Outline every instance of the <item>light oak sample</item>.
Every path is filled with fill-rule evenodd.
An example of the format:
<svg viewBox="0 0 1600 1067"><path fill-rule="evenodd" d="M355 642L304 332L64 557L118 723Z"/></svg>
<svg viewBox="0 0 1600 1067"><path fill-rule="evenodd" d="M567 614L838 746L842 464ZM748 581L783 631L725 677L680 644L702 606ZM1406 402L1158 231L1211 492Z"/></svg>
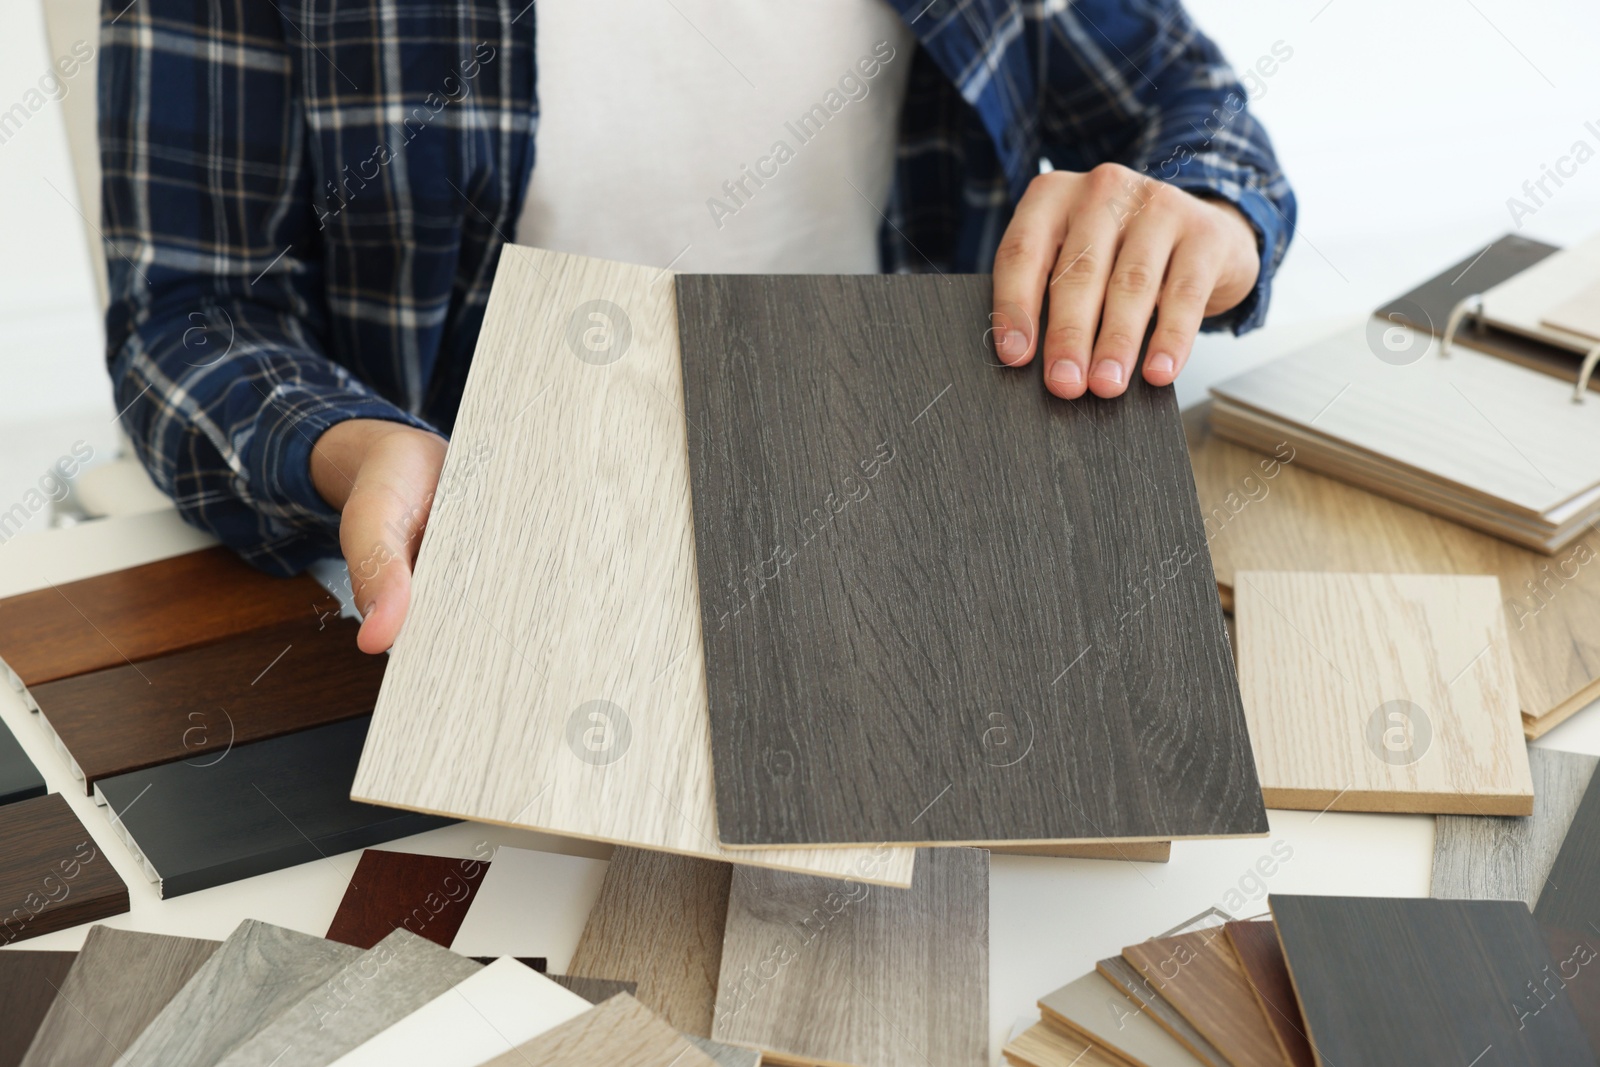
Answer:
<svg viewBox="0 0 1600 1067"><path fill-rule="evenodd" d="M211 1067L361 953L351 947L254 920L244 920L115 1061L115 1067Z"/></svg>
<svg viewBox="0 0 1600 1067"><path fill-rule="evenodd" d="M61 997L52 1005L20 1067L109 1067L216 951L219 942L123 930L97 925L90 928L76 962L60 986Z"/></svg>
<svg viewBox="0 0 1600 1067"><path fill-rule="evenodd" d="M58 999L58 991L74 962L76 952L18 950L0 953L0 1001L4 1014L0 1022L0 1067L17 1067L40 1026Z"/></svg>
<svg viewBox="0 0 1600 1067"><path fill-rule="evenodd" d="M1150 981L1156 991L1190 1022L1233 1067L1284 1067L1283 1055L1222 927L1150 940L1123 949L1122 956Z"/></svg>
<svg viewBox="0 0 1600 1067"><path fill-rule="evenodd" d="M501 846L495 850L482 881L449 947L463 956L545 957L551 970L570 973L571 956L582 931L582 919L575 918L570 908L550 908L549 901L587 901L596 898L607 869L607 862L590 858ZM594 973L590 977L631 979L629 975Z"/></svg>
<svg viewBox="0 0 1600 1067"><path fill-rule="evenodd" d="M0 806L0 947L31 938L129 911L128 889L64 798L58 792Z"/></svg>
<svg viewBox="0 0 1600 1067"><path fill-rule="evenodd" d="M1155 1021L1209 1067L1230 1067L1229 1062L1207 1038L1158 991L1158 982L1120 955L1097 961L1096 970L1142 1008L1143 1013Z"/></svg>
<svg viewBox="0 0 1600 1067"><path fill-rule="evenodd" d="M215 1067L324 1067L480 971L483 966L404 930L395 929L371 949L354 957L217 1063Z"/></svg>
<svg viewBox="0 0 1600 1067"><path fill-rule="evenodd" d="M615 851L567 970L575 976L612 977L637 983L634 997L683 1033L710 1037L721 965L732 868L723 862L621 847Z"/></svg>
<svg viewBox="0 0 1600 1067"><path fill-rule="evenodd" d="M1276 1040L1286 1063L1292 1067L1315 1067L1315 1055L1308 1038L1303 1017L1283 955L1274 924L1269 921L1227 922L1226 934Z"/></svg>
<svg viewBox="0 0 1600 1067"><path fill-rule="evenodd" d="M1106 1050L1135 1067L1205 1067L1203 1062L1107 978L1095 970L1041 998L1037 1005L1045 1022L1085 1042Z"/></svg>
<svg viewBox="0 0 1600 1067"><path fill-rule="evenodd" d="M620 994L491 1061L485 1067L531 1067L544 1064L583 1067L716 1067L716 1062L628 994Z"/></svg>
<svg viewBox="0 0 1600 1067"><path fill-rule="evenodd" d="M900 890L746 867L734 869L712 1039L761 1049L767 1062L847 1064L869 1067L985 1067L988 1062L988 854L980 849L919 849L912 888Z"/></svg>
<svg viewBox="0 0 1600 1067"><path fill-rule="evenodd" d="M592 1009L589 1002L509 957L493 962L333 1062L339 1067L478 1067L555 1027Z"/></svg>
<svg viewBox="0 0 1600 1067"><path fill-rule="evenodd" d="M1597 757L1530 746L1528 754L1534 790L1534 808L1531 816L1495 817L1444 815L1437 816L1430 896L1448 899L1519 899L1534 908L1598 762Z"/></svg>
<svg viewBox="0 0 1600 1067"><path fill-rule="evenodd" d="M1125 1061L1044 1022L1032 1026L1002 1048L1002 1054L1006 1062L1016 1067L1125 1067Z"/></svg>
<svg viewBox="0 0 1600 1067"><path fill-rule="evenodd" d="M353 792L354 799L570 836L901 885L908 881L912 855L906 850L878 860L865 850L811 849L727 854L716 842L704 658L689 491L687 444L673 283L667 272L509 245L503 252L416 569L405 629L393 650Z"/></svg>
<svg viewBox="0 0 1600 1067"><path fill-rule="evenodd" d="M1600 530L1585 534L1555 559L1303 469L1288 443L1278 442L1261 454L1220 439L1210 431L1207 404L1185 414L1190 455L1210 549L1225 607L1232 604L1235 573L1242 570L1345 571L1357 572L1491 574L1499 577L1526 735L1538 737L1600 696Z"/></svg>
<svg viewBox="0 0 1600 1067"><path fill-rule="evenodd" d="M1235 601L1240 684L1264 793L1270 806L1290 809L1525 815L1533 810L1533 786L1518 716L1515 685L1496 578L1483 576L1374 575L1290 572L1241 572L1236 576Z"/></svg>

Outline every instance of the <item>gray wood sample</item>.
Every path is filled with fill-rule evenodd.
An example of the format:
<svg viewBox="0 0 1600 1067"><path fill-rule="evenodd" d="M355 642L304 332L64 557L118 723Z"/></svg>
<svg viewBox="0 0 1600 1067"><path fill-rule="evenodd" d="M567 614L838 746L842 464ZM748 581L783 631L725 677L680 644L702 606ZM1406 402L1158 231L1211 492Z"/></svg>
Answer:
<svg viewBox="0 0 1600 1067"><path fill-rule="evenodd" d="M324 1067L481 969L481 965L406 930L395 929L371 949L360 953L219 1061L215 1067Z"/></svg>
<svg viewBox="0 0 1600 1067"><path fill-rule="evenodd" d="M733 875L712 1039L760 1049L775 1062L815 1062L883 1067L985 1067L988 1063L988 852L972 848L918 849L911 888L902 890L738 866Z"/></svg>
<svg viewBox="0 0 1600 1067"><path fill-rule="evenodd" d="M683 276L677 280L696 543L721 841L730 846L905 843L1025 843L1257 834L1268 830L1174 395L1136 379L1119 401L1063 401L1045 394L1035 374L999 368L986 340L993 293L987 276Z"/></svg>
<svg viewBox="0 0 1600 1067"><path fill-rule="evenodd" d="M485 1063L481 1067L534 1067L540 1065L576 1067L714 1067L715 1061L633 998L623 993Z"/></svg>
<svg viewBox="0 0 1600 1067"><path fill-rule="evenodd" d="M762 1059L759 1051L729 1045L713 1041L706 1038L685 1034L685 1038L709 1057L720 1067L760 1067Z"/></svg>
<svg viewBox="0 0 1600 1067"><path fill-rule="evenodd" d="M1523 900L1531 909L1537 901L1598 762L1596 757L1530 746L1528 756L1534 784L1534 814L1516 817L1450 815L1436 817L1431 894L1434 898Z"/></svg>
<svg viewBox="0 0 1600 1067"><path fill-rule="evenodd" d="M297 1002L363 952L359 949L254 920L245 920L221 945L115 1062L115 1067L209 1067L266 1026L283 1010Z"/></svg>
<svg viewBox="0 0 1600 1067"><path fill-rule="evenodd" d="M547 974L548 978L593 1004L599 1004L619 994L633 995L637 988L637 983L624 981L556 974Z"/></svg>
<svg viewBox="0 0 1600 1067"><path fill-rule="evenodd" d="M129 931L98 925L90 928L74 966L63 981L59 997L37 1033L20 1067L109 1067L219 947L215 941Z"/></svg>
<svg viewBox="0 0 1600 1067"><path fill-rule="evenodd" d="M1594 1048L1600 1052L1600 939L1596 935L1600 930L1600 774L1590 780L1532 912L1550 953L1551 967L1531 979L1530 990L1537 986L1537 1000L1524 1000L1527 1010L1538 1016L1543 1001L1571 1003Z"/></svg>
<svg viewBox="0 0 1600 1067"><path fill-rule="evenodd" d="M1157 991L1150 977L1140 971L1120 955L1097 961L1096 970L1142 1008L1142 1013L1157 1023L1209 1067L1231 1067L1225 1057L1180 1013Z"/></svg>

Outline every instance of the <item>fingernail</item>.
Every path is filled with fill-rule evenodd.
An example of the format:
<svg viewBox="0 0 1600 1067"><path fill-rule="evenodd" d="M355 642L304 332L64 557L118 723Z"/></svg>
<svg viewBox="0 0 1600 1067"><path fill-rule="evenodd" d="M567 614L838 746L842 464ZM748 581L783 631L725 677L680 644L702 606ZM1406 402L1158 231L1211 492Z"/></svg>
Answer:
<svg viewBox="0 0 1600 1067"><path fill-rule="evenodd" d="M1007 363L1026 356L1028 345L1027 337L1021 330L1007 329L1001 335L998 347L998 353Z"/></svg>
<svg viewBox="0 0 1600 1067"><path fill-rule="evenodd" d="M1082 372L1077 364L1069 360L1060 360L1053 365L1050 374L1050 380L1055 384L1066 387L1076 387L1082 382Z"/></svg>
<svg viewBox="0 0 1600 1067"><path fill-rule="evenodd" d="M1164 354L1158 354L1149 358L1147 362L1147 369L1152 372L1163 375L1171 374L1175 368L1175 362L1171 356Z"/></svg>
<svg viewBox="0 0 1600 1067"><path fill-rule="evenodd" d="M1124 381L1124 370L1121 364L1113 361L1106 360L1095 364L1092 370L1092 377L1113 385L1122 385Z"/></svg>

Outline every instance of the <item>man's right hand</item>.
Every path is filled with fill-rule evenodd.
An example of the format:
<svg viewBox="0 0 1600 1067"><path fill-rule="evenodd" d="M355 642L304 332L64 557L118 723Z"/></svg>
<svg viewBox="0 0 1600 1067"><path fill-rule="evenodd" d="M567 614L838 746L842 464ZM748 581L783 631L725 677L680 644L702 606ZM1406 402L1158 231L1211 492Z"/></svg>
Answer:
<svg viewBox="0 0 1600 1067"><path fill-rule="evenodd" d="M335 424L319 437L312 452L311 473L315 488L328 504L341 512L340 544L349 568L355 604L363 619L357 643L364 652L381 653L392 645L405 618L409 602L412 569L435 494L447 447L443 437L399 423L380 420L355 419Z"/></svg>

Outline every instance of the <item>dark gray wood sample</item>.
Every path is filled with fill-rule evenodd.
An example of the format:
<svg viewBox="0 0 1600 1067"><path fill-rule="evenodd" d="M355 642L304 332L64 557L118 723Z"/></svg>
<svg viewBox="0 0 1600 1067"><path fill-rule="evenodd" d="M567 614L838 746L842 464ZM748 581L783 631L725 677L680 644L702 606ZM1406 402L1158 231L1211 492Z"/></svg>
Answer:
<svg viewBox="0 0 1600 1067"><path fill-rule="evenodd" d="M1531 978L1543 998L1570 1001L1594 1048L1600 1052L1600 774L1595 774L1590 781L1540 893L1533 914L1543 934L1551 959L1551 969Z"/></svg>
<svg viewBox="0 0 1600 1067"><path fill-rule="evenodd" d="M448 825L451 820L354 802L348 796L371 716L363 717L233 748L221 760L175 762L99 781L94 790L111 808L113 827L144 861L167 898Z"/></svg>
<svg viewBox="0 0 1600 1067"><path fill-rule="evenodd" d="M1461 1067L1489 1063L1547 1067L1593 1064L1596 1060L1567 998L1544 998L1535 989L1551 965L1536 924L1522 902L1273 895L1268 899L1313 1048L1322 1064L1405 1064L1409 1067Z"/></svg>
<svg viewBox="0 0 1600 1067"><path fill-rule="evenodd" d="M19 950L0 953L0 1067L17 1067L40 1026L57 1000L60 987L73 964L76 952Z"/></svg>
<svg viewBox="0 0 1600 1067"><path fill-rule="evenodd" d="M28 757L15 737L4 722L0 722L0 805L45 795L47 791L46 785L41 773Z"/></svg>
<svg viewBox="0 0 1600 1067"><path fill-rule="evenodd" d="M110 1067L219 947L219 942L117 929L98 925L90 928L76 962L61 984L60 994L40 1028L20 1067Z"/></svg>
<svg viewBox="0 0 1600 1067"><path fill-rule="evenodd" d="M991 282L984 276L682 276L677 280L696 539L721 840L733 846L1157 839L1264 833L1268 830L1175 399L1137 378L1122 399L1065 402L1044 393L1037 372L1000 368L988 343Z"/></svg>

